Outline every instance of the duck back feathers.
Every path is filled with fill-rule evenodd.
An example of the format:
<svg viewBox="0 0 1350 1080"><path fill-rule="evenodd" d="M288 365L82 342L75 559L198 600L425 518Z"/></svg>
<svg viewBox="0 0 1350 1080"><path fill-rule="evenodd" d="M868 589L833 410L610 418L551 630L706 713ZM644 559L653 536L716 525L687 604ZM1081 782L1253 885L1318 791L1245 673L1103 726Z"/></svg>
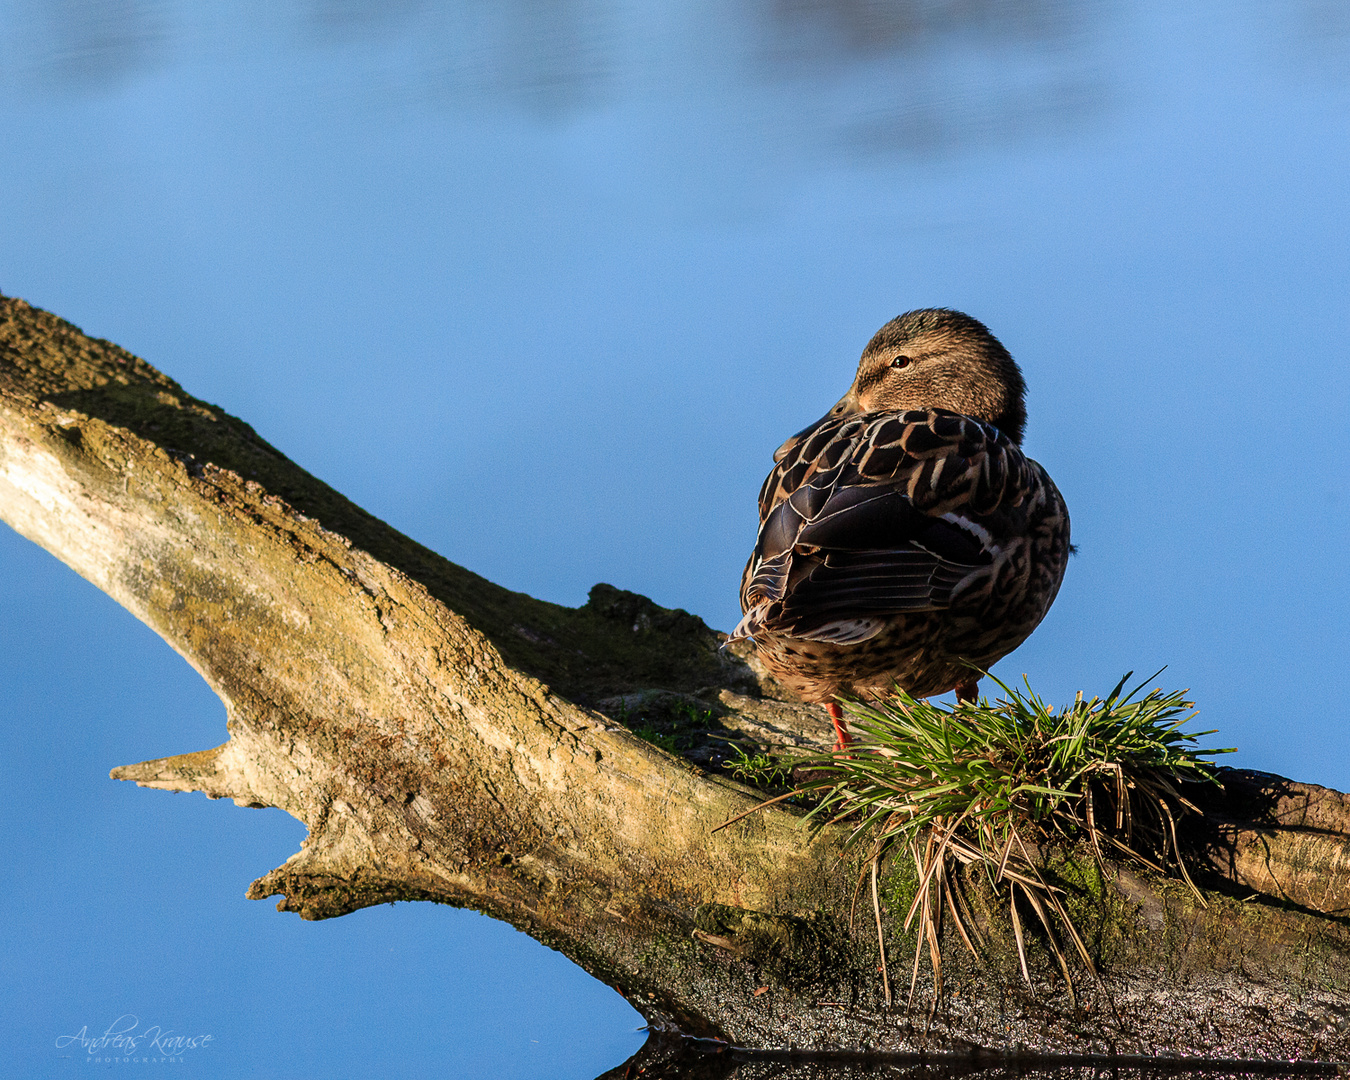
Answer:
<svg viewBox="0 0 1350 1080"><path fill-rule="evenodd" d="M773 674L808 701L832 701L836 695L888 692L896 683L918 697L940 693L972 679L967 663L986 668L1021 643L1042 619L1059 590L1069 553L1069 516L1063 499L1043 467L1024 455L1014 438L989 422L941 408L846 412L835 411L782 445L759 496L760 530L740 585L743 617L732 638L751 638Z"/></svg>

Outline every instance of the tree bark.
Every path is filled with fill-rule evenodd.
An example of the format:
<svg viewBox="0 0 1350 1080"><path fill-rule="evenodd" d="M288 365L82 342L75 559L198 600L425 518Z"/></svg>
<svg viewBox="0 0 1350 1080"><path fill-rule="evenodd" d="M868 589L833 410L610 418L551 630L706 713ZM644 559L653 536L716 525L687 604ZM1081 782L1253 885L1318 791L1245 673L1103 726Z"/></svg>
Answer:
<svg viewBox="0 0 1350 1080"><path fill-rule="evenodd" d="M989 941L977 961L949 942L946 993L934 1008L926 967L913 1009L904 1009L915 939L901 928L913 871L897 859L882 866L882 918L898 1004L885 1006L869 893L853 913L859 858L842 852L839 829L805 830L800 810L777 805L713 831L764 798L717 768L723 738L771 749L829 746L832 736L823 711L798 703L697 618L602 584L575 610L500 588L402 536L287 460L242 422L191 396L143 361L19 300L0 298L0 516L128 608L182 654L226 703L229 738L221 747L114 769L118 779L287 810L310 830L300 852L250 887L251 898L280 895L279 908L318 920L389 900L425 899L482 910L557 948L626 996L655 1028L754 1047L955 1053L1012 1048L1063 1053L1180 1053L1232 1058L1350 1059L1350 802L1341 794L1260 774L1234 773L1188 841L1210 866L1203 909L1181 887L1119 868L1101 875L1085 860L1079 909L1103 977L1080 976L1075 1004L1047 951L1032 947L1034 989L1023 985L1009 937L993 908L981 915ZM636 736L630 728L680 733L681 757ZM491 493L463 492L467 514Z"/></svg>

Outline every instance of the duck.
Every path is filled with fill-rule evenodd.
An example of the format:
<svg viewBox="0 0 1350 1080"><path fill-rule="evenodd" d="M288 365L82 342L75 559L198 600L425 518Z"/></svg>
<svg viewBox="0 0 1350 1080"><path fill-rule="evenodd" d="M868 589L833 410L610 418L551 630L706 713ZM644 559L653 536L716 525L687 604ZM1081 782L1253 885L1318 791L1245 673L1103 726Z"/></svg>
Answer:
<svg viewBox="0 0 1350 1080"><path fill-rule="evenodd" d="M1020 645L1042 621L1058 593L1071 551L1069 510L1046 470L1021 450L1026 421L1026 381L1010 353L978 319L945 307L909 311L886 323L868 342L849 390L822 418L781 444L759 495L759 530L739 588L742 616L729 641L748 639L770 674L804 701L826 705L841 751L851 742L839 700L881 699L899 688L918 699L955 691L959 702L975 701L982 672Z"/></svg>

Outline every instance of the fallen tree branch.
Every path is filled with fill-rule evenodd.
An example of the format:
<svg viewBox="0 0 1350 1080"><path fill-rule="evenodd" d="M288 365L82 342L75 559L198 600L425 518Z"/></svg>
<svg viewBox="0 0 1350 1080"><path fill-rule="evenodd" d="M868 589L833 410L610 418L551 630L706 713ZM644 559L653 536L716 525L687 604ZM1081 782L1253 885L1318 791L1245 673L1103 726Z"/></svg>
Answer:
<svg viewBox="0 0 1350 1080"><path fill-rule="evenodd" d="M1121 871L1096 898L1093 947L1103 982L1074 1009L1042 954L1035 997L1022 991L1011 936L989 922L990 952L943 969L950 993L931 1016L911 1020L884 1005L877 937L847 927L856 861L841 864L841 830L806 831L792 805L770 806L718 829L764 797L717 770L710 747L729 737L767 749L829 745L825 715L791 700L695 617L604 585L573 610L502 589L405 538L297 467L240 421L193 397L142 361L18 300L0 298L0 516L131 610L195 667L227 705L229 740L220 747L113 770L138 784L285 809L310 830L303 849L249 890L307 918L326 918L392 899L423 899L472 907L515 924L622 991L654 1026L759 1047L956 1050L1012 1044L1060 1053L1173 1051L1231 1056L1350 1057L1350 807L1322 789L1247 776L1243 806L1216 806L1222 827L1200 836L1215 871L1208 910L1167 884ZM703 742L678 757L651 746L618 720L677 708L704 718ZM903 947L904 873L882 866L877 901L893 947ZM1303 820L1284 821L1278 806L1304 792ZM1242 904L1248 890L1272 899ZM1326 811L1310 825L1306 805Z"/></svg>

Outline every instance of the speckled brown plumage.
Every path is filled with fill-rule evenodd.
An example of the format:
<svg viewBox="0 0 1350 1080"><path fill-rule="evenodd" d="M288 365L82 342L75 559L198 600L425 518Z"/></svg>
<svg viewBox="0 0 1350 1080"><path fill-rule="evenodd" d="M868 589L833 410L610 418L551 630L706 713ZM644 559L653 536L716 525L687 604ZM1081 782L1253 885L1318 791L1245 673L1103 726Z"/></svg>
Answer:
<svg viewBox="0 0 1350 1080"><path fill-rule="evenodd" d="M839 695L871 695L900 686L920 698L959 688L964 697L975 693L970 663L984 669L1018 646L1041 621L1058 591L1070 550L1068 509L1046 471L1019 449L1025 416L1021 373L1000 343L975 319L943 308L902 315L880 331L865 350L853 387L825 417L783 444L760 494L760 535L741 582L744 615L732 637L749 637L772 674L808 701L831 702Z"/></svg>

